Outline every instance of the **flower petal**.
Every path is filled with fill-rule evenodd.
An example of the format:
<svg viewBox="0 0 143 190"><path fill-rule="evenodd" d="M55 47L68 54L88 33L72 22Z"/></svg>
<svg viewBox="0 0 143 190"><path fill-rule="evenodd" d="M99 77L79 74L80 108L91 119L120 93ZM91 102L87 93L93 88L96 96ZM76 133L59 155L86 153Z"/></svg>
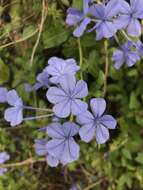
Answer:
<svg viewBox="0 0 143 190"><path fill-rule="evenodd" d="M59 103L67 99L67 96L63 90L59 88L55 87L50 87L46 94L46 96L49 101L50 102L54 104Z"/></svg>
<svg viewBox="0 0 143 190"><path fill-rule="evenodd" d="M4 103L7 102L6 95L8 91L6 88L2 87L0 87L0 103Z"/></svg>
<svg viewBox="0 0 143 190"><path fill-rule="evenodd" d="M100 117L104 112L106 108L106 103L104 99L102 98L93 98L95 99L91 99L90 104L92 111L95 117Z"/></svg>
<svg viewBox="0 0 143 190"><path fill-rule="evenodd" d="M43 139L36 139L35 144L35 148L36 154L42 156L47 154L46 146L47 140Z"/></svg>
<svg viewBox="0 0 143 190"><path fill-rule="evenodd" d="M20 99L16 91L14 90L10 90L6 95L7 100L8 104L10 104L12 106L22 106L23 104L21 98Z"/></svg>
<svg viewBox="0 0 143 190"><path fill-rule="evenodd" d="M140 22L136 19L132 18L128 26L127 31L129 35L133 36L137 36L141 35L141 27Z"/></svg>
<svg viewBox="0 0 143 190"><path fill-rule="evenodd" d="M112 18L112 17L117 15L119 12L120 1L118 0L111 0L107 3L106 7L106 11L105 16L108 18Z"/></svg>
<svg viewBox="0 0 143 190"><path fill-rule="evenodd" d="M89 142L92 140L95 134L95 128L94 123L90 123L92 124L86 124L82 126L84 127L81 127L79 133L81 140L83 140L83 141L88 143Z"/></svg>
<svg viewBox="0 0 143 190"><path fill-rule="evenodd" d="M70 26L76 25L78 23L83 19L83 13L77 9L73 8L69 8L67 11L66 24Z"/></svg>
<svg viewBox="0 0 143 190"><path fill-rule="evenodd" d="M46 157L46 160L49 166L54 167L58 166L59 162L59 160L55 157L52 156L48 154Z"/></svg>
<svg viewBox="0 0 143 190"><path fill-rule="evenodd" d="M114 20L114 25L116 28L117 29L122 29L126 28L129 24L131 20L131 17L128 15L119 15L115 21Z"/></svg>
<svg viewBox="0 0 143 190"><path fill-rule="evenodd" d="M103 35L105 38L109 38L113 36L114 36L115 32L116 34L116 29L113 23L109 21L104 21L106 22L103 22L101 26Z"/></svg>
<svg viewBox="0 0 143 190"><path fill-rule="evenodd" d="M79 26L80 27L78 27L74 30L73 34L75 37L79 37L82 36L87 26L90 22L91 20L90 19L86 17L81 23Z"/></svg>
<svg viewBox="0 0 143 190"><path fill-rule="evenodd" d="M65 76L61 78L60 83L62 89L69 95L71 95L74 91L76 83L76 78L74 76L70 75L65 75Z"/></svg>
<svg viewBox="0 0 143 190"><path fill-rule="evenodd" d="M4 113L4 117L6 121L10 122L11 126L15 126L19 124L23 121L23 116L22 109L13 107L11 108L6 109Z"/></svg>
<svg viewBox="0 0 143 190"><path fill-rule="evenodd" d="M57 157L55 158L60 159L63 153L63 152L65 145L65 139L53 139L49 141L48 141L46 145L46 148L49 154L52 156Z"/></svg>
<svg viewBox="0 0 143 190"><path fill-rule="evenodd" d="M78 115L77 116L77 120L76 118L77 123L81 124L81 125L85 124L89 124L94 122L94 118L92 114L88 111L82 113Z"/></svg>
<svg viewBox="0 0 143 190"><path fill-rule="evenodd" d="M78 99L74 99L73 101L72 99L71 106L71 111L73 115L76 115L81 114L81 113L86 111L88 107L86 102L84 102Z"/></svg>
<svg viewBox="0 0 143 190"><path fill-rule="evenodd" d="M81 80L79 80L76 85L74 93L74 97L77 98L82 98L87 96L88 94L88 90L87 83L85 81Z"/></svg>
<svg viewBox="0 0 143 190"><path fill-rule="evenodd" d="M100 124L101 125L97 125L95 133L96 139L98 144L104 144L109 138L109 132L107 128Z"/></svg>
<svg viewBox="0 0 143 190"><path fill-rule="evenodd" d="M89 10L92 15L97 18L102 19L104 18L105 14L105 6L102 4L93 4L90 8Z"/></svg>
<svg viewBox="0 0 143 190"><path fill-rule="evenodd" d="M65 135L63 131L62 126L61 124L56 122L57 123L52 123L47 126L47 133L49 137L56 138L60 138L58 139L64 138Z"/></svg>
<svg viewBox="0 0 143 190"><path fill-rule="evenodd" d="M10 157L8 153L4 151L5 152L0 152L0 164L2 164L10 159Z"/></svg>
<svg viewBox="0 0 143 190"><path fill-rule="evenodd" d="M66 135L64 135L67 139L67 137L71 137L75 135L79 132L79 126L72 122L65 122L62 127L63 133Z"/></svg>
<svg viewBox="0 0 143 190"><path fill-rule="evenodd" d="M117 121L110 115L103 115L100 119L100 121L102 124L103 125L110 129L115 129L117 124Z"/></svg>
<svg viewBox="0 0 143 190"><path fill-rule="evenodd" d="M68 100L68 97L66 100L58 103L53 107L53 112L54 110L55 115L61 118L65 118L69 116L71 111L71 101Z"/></svg>
<svg viewBox="0 0 143 190"><path fill-rule="evenodd" d="M65 142L65 144L60 160L60 162L64 164L64 165L68 163L70 163L78 159L79 157L79 152L80 148L78 144L77 144L73 138L71 138Z"/></svg>

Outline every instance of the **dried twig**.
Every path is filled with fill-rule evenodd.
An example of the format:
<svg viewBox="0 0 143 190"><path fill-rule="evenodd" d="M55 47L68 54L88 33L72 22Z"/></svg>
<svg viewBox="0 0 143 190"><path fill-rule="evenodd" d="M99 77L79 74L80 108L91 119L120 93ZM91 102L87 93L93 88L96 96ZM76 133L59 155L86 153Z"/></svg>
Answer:
<svg viewBox="0 0 143 190"><path fill-rule="evenodd" d="M26 165L35 164L33 163L40 162L45 162L45 158L41 158L37 160L33 158L29 158L23 161L14 163L2 164L0 165L0 169L3 168L7 168L20 167Z"/></svg>
<svg viewBox="0 0 143 190"><path fill-rule="evenodd" d="M40 39L43 29L44 23L46 19L47 15L47 9L46 2L47 1L43 0L42 6L42 10L41 23L40 23L38 36L35 44L33 48L32 55L31 53L30 65L32 66L34 58L35 53L39 43Z"/></svg>
<svg viewBox="0 0 143 190"><path fill-rule="evenodd" d="M29 35L28 35L24 38L18 39L20 40L13 41L11 42L0 46L0 49L2 49L10 46L14 44L22 42L34 36L39 30L38 27L34 32Z"/></svg>

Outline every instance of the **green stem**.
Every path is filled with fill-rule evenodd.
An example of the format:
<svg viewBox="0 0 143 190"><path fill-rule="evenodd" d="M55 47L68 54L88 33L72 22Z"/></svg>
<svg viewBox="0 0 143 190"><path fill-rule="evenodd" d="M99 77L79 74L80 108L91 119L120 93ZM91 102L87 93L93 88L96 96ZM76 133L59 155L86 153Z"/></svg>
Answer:
<svg viewBox="0 0 143 190"><path fill-rule="evenodd" d="M80 78L83 79L82 70L83 58L83 54L81 44L80 38L78 38L78 42L79 56L79 65L81 70L80 71Z"/></svg>
<svg viewBox="0 0 143 190"><path fill-rule="evenodd" d="M45 162L45 158L36 159L34 158L28 158L28 159L23 161L14 163L2 164L1 163L0 168L10 168L17 167L21 167L25 165L33 164L37 162Z"/></svg>
<svg viewBox="0 0 143 190"><path fill-rule="evenodd" d="M109 65L108 52L108 41L106 40L104 44L105 54L105 71L104 84L103 92L103 96L104 98L107 92L107 81L109 69Z"/></svg>
<svg viewBox="0 0 143 190"><path fill-rule="evenodd" d="M74 118L74 117L71 113L70 118L70 122L72 122Z"/></svg>

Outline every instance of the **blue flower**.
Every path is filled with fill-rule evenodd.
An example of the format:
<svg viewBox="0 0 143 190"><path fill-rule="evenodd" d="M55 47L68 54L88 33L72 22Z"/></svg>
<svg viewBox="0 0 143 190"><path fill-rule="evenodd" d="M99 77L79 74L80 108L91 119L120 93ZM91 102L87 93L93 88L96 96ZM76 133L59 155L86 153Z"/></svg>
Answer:
<svg viewBox="0 0 143 190"><path fill-rule="evenodd" d="M135 43L136 49L140 57L143 57L143 43L139 40Z"/></svg>
<svg viewBox="0 0 143 190"><path fill-rule="evenodd" d="M141 34L141 25L138 19L143 19L143 1L141 0L130 0L130 5L125 1L122 0L120 4L120 13L121 13L117 18L116 23L115 21L116 26L118 29L127 28L127 31L129 35L133 36L137 36Z"/></svg>
<svg viewBox="0 0 143 190"><path fill-rule="evenodd" d="M86 82L85 82L82 80L81 80L76 83L75 77L64 77L62 81L61 79L60 86L58 87L50 87L46 94L47 98L50 102L54 104L53 110L56 116L60 117L61 118L65 118L69 116L70 114L77 115L80 113L85 111L86 109L87 111L87 104L79 99L86 97L88 93L88 90Z"/></svg>
<svg viewBox="0 0 143 190"><path fill-rule="evenodd" d="M6 95L6 99L9 105L13 107L11 107L6 109L4 113L4 117L6 121L10 122L11 126L14 126L20 124L23 120L23 103L21 98L20 98L15 90L10 90Z"/></svg>
<svg viewBox="0 0 143 190"><path fill-rule="evenodd" d="M0 176L1 176L7 172L9 170L6 168L1 168L0 171Z"/></svg>
<svg viewBox="0 0 143 190"><path fill-rule="evenodd" d="M60 82L65 75L70 75L74 76L76 73L80 68L77 64L75 60L73 59L67 59L65 60L57 57L53 57L48 60L49 67L48 65L45 69L45 71L51 76L50 80L52 83L57 84Z"/></svg>
<svg viewBox="0 0 143 190"><path fill-rule="evenodd" d="M0 87L0 103L3 103L7 102L6 97L7 92L8 92L6 88L2 87Z"/></svg>
<svg viewBox="0 0 143 190"><path fill-rule="evenodd" d="M37 82L32 86L27 83L24 84L25 88L26 91L29 92L34 91L32 90L37 90L41 88L48 88L50 84L49 83L49 75L44 69L42 72L38 74L36 78L37 80Z"/></svg>
<svg viewBox="0 0 143 190"><path fill-rule="evenodd" d="M0 152L0 164L2 164L9 160L10 159L10 155L6 152ZM0 171L0 176L1 176L9 170L6 168L1 168Z"/></svg>
<svg viewBox="0 0 143 190"><path fill-rule="evenodd" d="M70 26L75 26L79 24L79 26L76 26L78 27L74 30L73 34L75 37L79 37L82 36L87 26L90 22L91 20L87 15L89 12L89 5L88 5L90 1L88 0L84 0L84 9L82 13L80 10L74 8L70 8L67 10L67 14L66 23Z"/></svg>
<svg viewBox="0 0 143 190"><path fill-rule="evenodd" d="M116 32L117 31L114 25L113 18L115 16L116 16L119 10L118 9L118 4L117 0L112 0L108 2L107 5L103 4L94 4L90 7L90 11L92 15L93 16L94 16L96 21L95 22L95 26L90 30L89 30L90 32L94 30L96 30L96 40L99 40L103 38L109 38L113 36Z"/></svg>
<svg viewBox="0 0 143 190"><path fill-rule="evenodd" d="M37 139L35 142L35 150L37 154L37 155L42 156L46 156L46 160L49 166L54 167L55 167L59 164L59 160L53 156L48 154L47 148L46 145L48 141L45 139Z"/></svg>
<svg viewBox="0 0 143 190"><path fill-rule="evenodd" d="M95 98L90 100L90 105L92 112L92 113L88 111L81 114L77 116L77 122L83 126L81 127L79 132L81 139L86 142L90 142L93 138L95 136L98 144L102 144L106 142L109 138L109 133L108 129L115 129L117 123L115 119L110 115L103 115L104 112L106 107L106 103L104 99L100 98Z"/></svg>
<svg viewBox="0 0 143 190"><path fill-rule="evenodd" d="M79 152L80 148L78 144L75 141L73 137L79 132L79 128L75 123L71 122L67 122L62 125L59 123L53 123L49 125L48 124L47 131L48 136L52 138L52 140L48 141L48 143L46 145L47 150L49 154L58 159L60 162L61 163L65 165L65 164L70 163L78 159L79 157Z"/></svg>
<svg viewBox="0 0 143 190"><path fill-rule="evenodd" d="M125 63L128 67L132 67L136 62L140 60L140 58L139 54L136 50L132 50L132 47L135 45L130 41L127 42L120 47L120 49L116 50L113 54L112 59L113 63L114 61L115 63L114 67L117 69L118 69Z"/></svg>
<svg viewBox="0 0 143 190"><path fill-rule="evenodd" d="M68 190L78 190L77 186L75 185L74 185Z"/></svg>
<svg viewBox="0 0 143 190"><path fill-rule="evenodd" d="M8 153L6 152L0 152L0 164L2 164L10 159L10 157Z"/></svg>

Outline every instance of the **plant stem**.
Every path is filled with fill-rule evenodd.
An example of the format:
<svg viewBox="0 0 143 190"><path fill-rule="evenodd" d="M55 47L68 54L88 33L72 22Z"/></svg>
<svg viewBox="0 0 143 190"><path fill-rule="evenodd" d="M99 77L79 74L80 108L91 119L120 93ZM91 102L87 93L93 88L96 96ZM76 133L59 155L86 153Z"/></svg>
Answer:
<svg viewBox="0 0 143 190"><path fill-rule="evenodd" d="M83 58L83 54L81 44L80 38L78 38L78 42L79 56L79 65L81 70L80 73L80 78L83 79L82 70Z"/></svg>
<svg viewBox="0 0 143 190"><path fill-rule="evenodd" d="M24 118L23 121L34 120L40 119L53 116L53 114L47 114L47 115L33 116Z"/></svg>
<svg viewBox="0 0 143 190"><path fill-rule="evenodd" d="M32 53L30 61L30 66L32 66L33 62L37 47L38 47L40 40L43 29L44 23L46 19L47 15L47 11L46 2L47 1L43 0L42 5L42 11L41 22L39 26L39 31L37 39L32 51Z"/></svg>
<svg viewBox="0 0 143 190"><path fill-rule="evenodd" d="M103 96L104 98L107 92L107 81L109 69L109 65L108 52L108 42L107 39L104 43L105 55L105 72L104 83Z"/></svg>
<svg viewBox="0 0 143 190"><path fill-rule="evenodd" d="M44 108L40 108L29 106L23 106L24 109L32 110L41 111L48 112L52 112L52 110L50 109Z"/></svg>
<svg viewBox="0 0 143 190"><path fill-rule="evenodd" d="M26 165L33 164L37 162L44 162L45 160L45 158L41 158L37 160L38 159L31 158L29 158L23 161L14 163L2 164L0 166L0 170L1 168L5 168L20 167Z"/></svg>

